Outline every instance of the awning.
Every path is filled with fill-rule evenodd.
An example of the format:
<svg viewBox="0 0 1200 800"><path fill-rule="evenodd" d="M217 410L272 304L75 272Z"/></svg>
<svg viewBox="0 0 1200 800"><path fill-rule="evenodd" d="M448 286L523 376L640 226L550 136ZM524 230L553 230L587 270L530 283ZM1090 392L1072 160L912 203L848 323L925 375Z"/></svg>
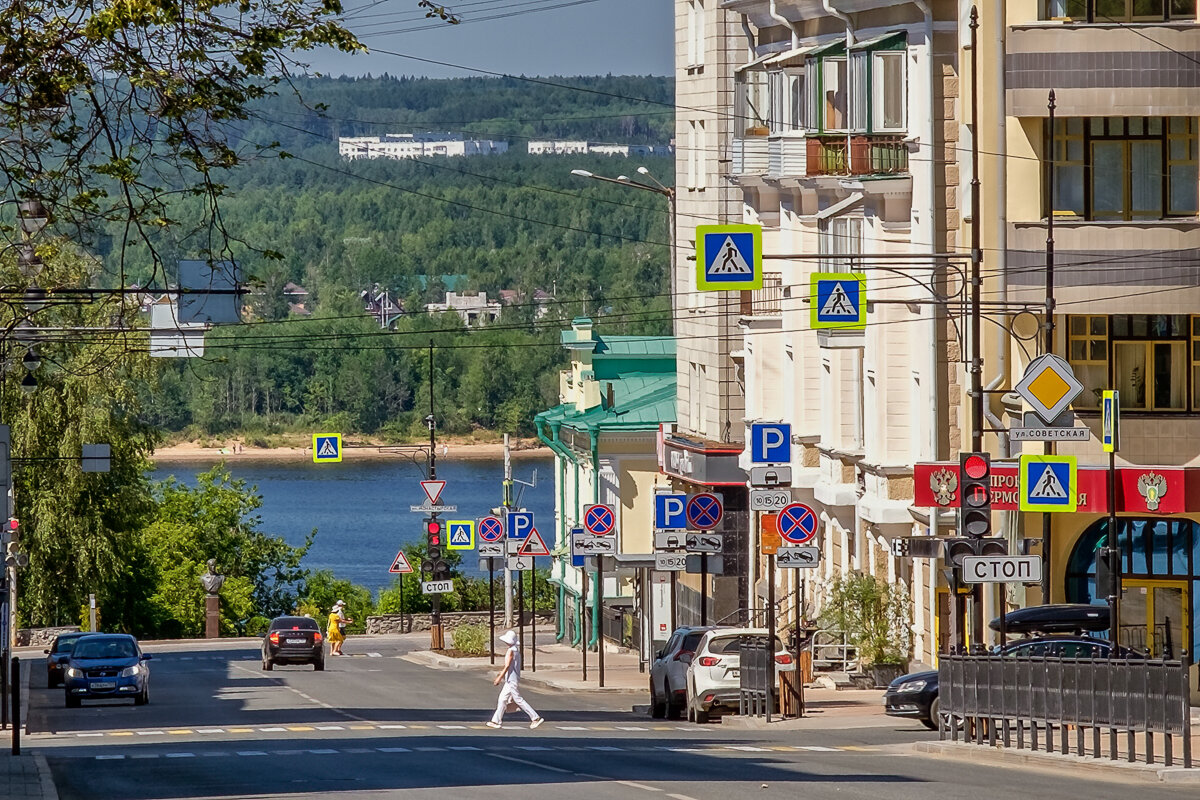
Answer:
<svg viewBox="0 0 1200 800"><path fill-rule="evenodd" d="M807 55L811 57L826 55L835 55L845 51L845 39L843 36L821 44L815 45Z"/></svg>
<svg viewBox="0 0 1200 800"><path fill-rule="evenodd" d="M907 42L907 33L904 31L892 31L851 45L850 50L857 51L873 49L883 49L889 45Z"/></svg>
<svg viewBox="0 0 1200 800"><path fill-rule="evenodd" d="M748 63L735 68L733 73L736 75L744 71L756 69L761 69L766 62L776 57L778 53L769 53L759 57Z"/></svg>
<svg viewBox="0 0 1200 800"><path fill-rule="evenodd" d="M806 58L816 48L815 44L803 47L792 49L773 56L766 63L767 68L782 68L798 66L803 66Z"/></svg>

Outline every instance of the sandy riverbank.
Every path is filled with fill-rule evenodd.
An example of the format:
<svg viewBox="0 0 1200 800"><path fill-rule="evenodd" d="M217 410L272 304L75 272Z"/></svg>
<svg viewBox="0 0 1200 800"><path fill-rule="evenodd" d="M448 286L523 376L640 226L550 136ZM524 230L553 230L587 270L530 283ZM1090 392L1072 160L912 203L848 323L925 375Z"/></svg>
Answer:
<svg viewBox="0 0 1200 800"><path fill-rule="evenodd" d="M266 448L248 446L237 440L230 440L219 445L202 446L199 442L187 442L161 447L152 456L152 460L167 462L271 461L312 461L311 447L285 446ZM392 446L348 437L343 443L344 461L382 460L408 458L413 446ZM504 447L502 443L457 443L452 441L438 444L437 455L439 459L454 460L502 460ZM513 440L512 447L512 458L548 457L552 454L550 450L534 440Z"/></svg>

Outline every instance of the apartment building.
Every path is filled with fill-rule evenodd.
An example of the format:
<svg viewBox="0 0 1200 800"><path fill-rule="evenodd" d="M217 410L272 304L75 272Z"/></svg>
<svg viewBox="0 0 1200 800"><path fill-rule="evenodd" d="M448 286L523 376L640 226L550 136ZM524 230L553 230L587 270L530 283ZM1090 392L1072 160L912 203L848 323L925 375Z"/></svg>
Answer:
<svg viewBox="0 0 1200 800"><path fill-rule="evenodd" d="M628 157L667 157L673 155L673 148L669 145L599 143L582 140L530 140L527 144L527 152L531 155L570 155L587 154Z"/></svg>
<svg viewBox="0 0 1200 800"><path fill-rule="evenodd" d="M457 157L500 154L508 151L507 141L466 139L460 135L449 133L397 133L378 136L339 137L339 156L349 160L378 158L401 159L412 159L438 156Z"/></svg>

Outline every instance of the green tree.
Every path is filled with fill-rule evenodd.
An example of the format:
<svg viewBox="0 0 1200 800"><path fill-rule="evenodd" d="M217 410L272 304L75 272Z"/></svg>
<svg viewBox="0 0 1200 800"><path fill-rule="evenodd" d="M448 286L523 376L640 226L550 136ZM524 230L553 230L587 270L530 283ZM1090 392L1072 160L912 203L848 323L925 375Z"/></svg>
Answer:
<svg viewBox="0 0 1200 800"><path fill-rule="evenodd" d="M297 606L298 612L309 614L318 620L323 631L326 627L328 616L335 602L340 599L346 602L346 616L355 621L346 627L348 632L360 633L365 630L367 617L375 613L375 607L370 590L346 580L336 578L329 570L320 570L308 574L303 586Z"/></svg>

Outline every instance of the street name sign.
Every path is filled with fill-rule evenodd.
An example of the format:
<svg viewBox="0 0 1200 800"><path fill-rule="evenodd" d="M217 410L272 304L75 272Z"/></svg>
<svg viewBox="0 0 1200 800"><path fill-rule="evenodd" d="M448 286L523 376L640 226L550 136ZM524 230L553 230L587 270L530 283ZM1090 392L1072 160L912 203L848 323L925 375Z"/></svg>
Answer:
<svg viewBox="0 0 1200 800"><path fill-rule="evenodd" d="M689 553L709 553L714 554L721 553L723 548L723 537L719 534L697 533L690 533L686 535L685 547Z"/></svg>
<svg viewBox="0 0 1200 800"><path fill-rule="evenodd" d="M820 555L818 547L797 546L779 547L776 556L776 566L780 568L803 569L814 569L820 564Z"/></svg>
<svg viewBox="0 0 1200 800"><path fill-rule="evenodd" d="M1078 498L1077 465L1075 456L1062 456L1026 454L1021 456L1018 470L1019 480L1019 507L1021 511L1050 512L1076 512Z"/></svg>
<svg viewBox="0 0 1200 800"><path fill-rule="evenodd" d="M427 595L449 593L454 591L453 580L436 580L434 581L423 581L421 585L422 593Z"/></svg>
<svg viewBox="0 0 1200 800"><path fill-rule="evenodd" d="M965 556L962 561L963 580L967 583L1006 583L1010 582L1033 583L1040 582L1042 575L1042 559L1038 556Z"/></svg>
<svg viewBox="0 0 1200 800"><path fill-rule="evenodd" d="M657 553L655 556L655 570L669 572L679 572L686 570L686 563L687 555L682 553Z"/></svg>
<svg viewBox="0 0 1200 800"><path fill-rule="evenodd" d="M342 443L340 434L332 433L321 433L312 435L313 445L313 463L333 463L342 461Z"/></svg>
<svg viewBox="0 0 1200 800"><path fill-rule="evenodd" d="M815 273L811 275L810 290L810 329L864 329L866 324L866 273Z"/></svg>
<svg viewBox="0 0 1200 800"><path fill-rule="evenodd" d="M791 495L787 490L765 489L751 489L750 494L750 507L752 511L780 511L791 502Z"/></svg>
<svg viewBox="0 0 1200 800"><path fill-rule="evenodd" d="M573 537L573 543L574 553L584 555L607 554L615 554L617 550L615 539L609 536L596 536L587 533Z"/></svg>
<svg viewBox="0 0 1200 800"><path fill-rule="evenodd" d="M657 550L673 550L685 547L685 534L681 532L669 532L656 532L654 545Z"/></svg>
<svg viewBox="0 0 1200 800"><path fill-rule="evenodd" d="M722 225L701 225L696 227L697 290L706 291L741 290L757 290L762 288L763 277L762 254L762 225L738 224Z"/></svg>
<svg viewBox="0 0 1200 800"><path fill-rule="evenodd" d="M1013 427L1009 429L1012 441L1088 441L1091 436L1091 429L1084 427Z"/></svg>
<svg viewBox="0 0 1200 800"><path fill-rule="evenodd" d="M421 505L411 505L409 510L413 513L424 513L428 514L441 513L450 513L457 512L458 508L456 505L432 505L425 504Z"/></svg>
<svg viewBox="0 0 1200 800"><path fill-rule="evenodd" d="M751 463L758 464L786 463L791 460L791 426L787 423L770 423L760 422L751 424Z"/></svg>

